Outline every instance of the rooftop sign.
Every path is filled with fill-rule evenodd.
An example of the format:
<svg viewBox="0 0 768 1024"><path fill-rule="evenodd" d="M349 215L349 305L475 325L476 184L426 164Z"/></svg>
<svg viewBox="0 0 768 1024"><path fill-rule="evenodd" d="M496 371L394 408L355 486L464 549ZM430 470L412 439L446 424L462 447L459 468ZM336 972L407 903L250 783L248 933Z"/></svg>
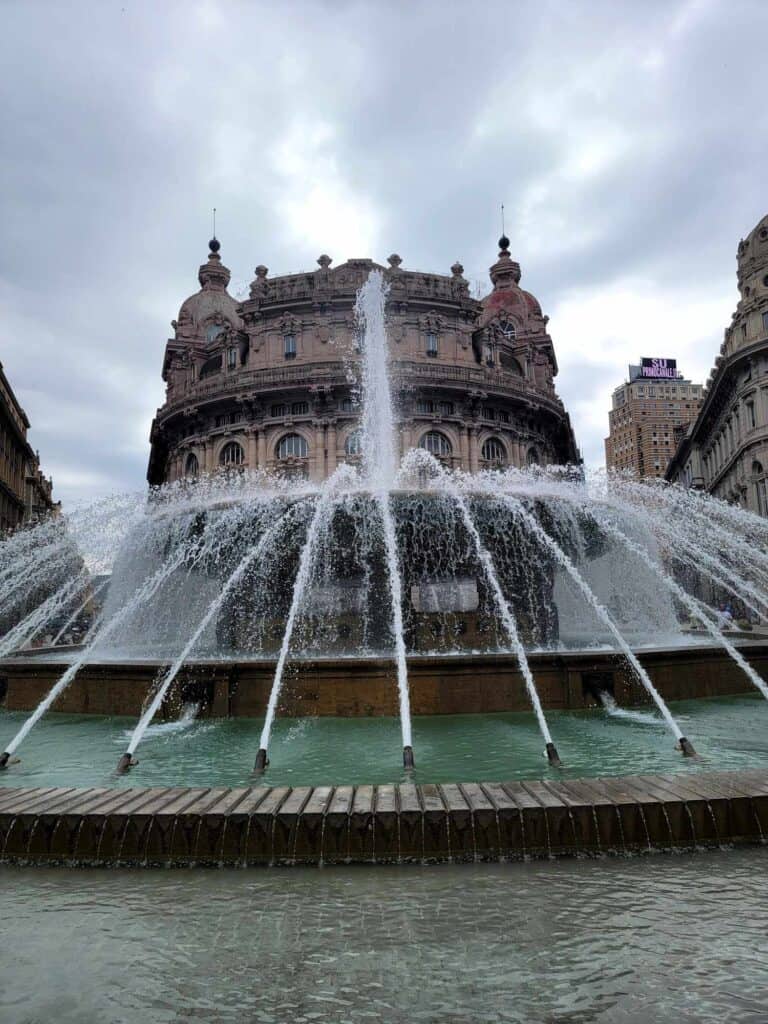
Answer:
<svg viewBox="0 0 768 1024"><path fill-rule="evenodd" d="M643 378L658 379L680 379L683 375L677 370L676 359L642 357L639 376Z"/></svg>

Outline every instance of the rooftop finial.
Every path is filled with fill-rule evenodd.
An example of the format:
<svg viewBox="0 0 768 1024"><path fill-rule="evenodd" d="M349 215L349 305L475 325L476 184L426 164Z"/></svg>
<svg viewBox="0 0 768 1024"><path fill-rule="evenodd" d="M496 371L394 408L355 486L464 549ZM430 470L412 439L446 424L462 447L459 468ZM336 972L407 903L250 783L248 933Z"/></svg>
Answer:
<svg viewBox="0 0 768 1024"><path fill-rule="evenodd" d="M218 253L220 247L220 243L216 236L216 209L214 206L213 211L213 236L209 243L209 248L212 253Z"/></svg>
<svg viewBox="0 0 768 1024"><path fill-rule="evenodd" d="M501 205L501 216L502 234L499 240L499 247L502 252L508 251L510 243L505 231L505 210L503 202Z"/></svg>

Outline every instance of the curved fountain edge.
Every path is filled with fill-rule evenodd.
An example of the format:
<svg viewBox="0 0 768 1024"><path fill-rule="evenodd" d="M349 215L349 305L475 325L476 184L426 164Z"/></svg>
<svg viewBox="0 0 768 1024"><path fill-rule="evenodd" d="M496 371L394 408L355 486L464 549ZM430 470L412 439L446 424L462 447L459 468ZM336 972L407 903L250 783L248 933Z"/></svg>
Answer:
<svg viewBox="0 0 768 1024"><path fill-rule="evenodd" d="M768 830L768 769L728 772L494 783L364 785L306 787L69 789L20 789L8 787L0 790L0 863L83 866L232 866L487 861L693 849L729 845L764 845Z"/></svg>

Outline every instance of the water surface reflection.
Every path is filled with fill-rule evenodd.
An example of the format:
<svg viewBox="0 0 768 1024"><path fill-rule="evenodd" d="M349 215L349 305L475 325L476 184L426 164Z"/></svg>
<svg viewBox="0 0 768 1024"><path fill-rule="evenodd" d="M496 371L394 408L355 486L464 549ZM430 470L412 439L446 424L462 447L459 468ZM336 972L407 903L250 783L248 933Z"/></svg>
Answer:
<svg viewBox="0 0 768 1024"><path fill-rule="evenodd" d="M409 1022L437 1024L551 1024L767 1021L768 993L768 877L763 849L615 860L425 868L366 868L252 871L53 871L3 868L0 872L0 910L9 940L0 960L0 1023L149 1021L262 1022L266 1024Z"/></svg>

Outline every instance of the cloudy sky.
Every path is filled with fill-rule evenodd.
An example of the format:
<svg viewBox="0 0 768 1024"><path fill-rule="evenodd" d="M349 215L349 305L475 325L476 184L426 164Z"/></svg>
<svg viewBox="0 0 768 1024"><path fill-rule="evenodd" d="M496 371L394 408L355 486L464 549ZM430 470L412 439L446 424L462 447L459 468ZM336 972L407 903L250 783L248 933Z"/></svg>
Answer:
<svg viewBox="0 0 768 1024"><path fill-rule="evenodd" d="M768 117L765 88L768 5L764 0L485 2L174 2L2 0L0 359L32 422L31 439L64 502L144 485L151 417L164 396L160 372L164 345L181 301L195 290L215 205L224 261L232 270L234 291L244 289L261 261L275 273L311 268L324 250L336 260L400 252L406 268L445 272L458 257L470 281L486 281L499 233L499 203L505 202L513 255L522 265L524 282L547 311L560 365L558 383L588 464L601 464L611 390L640 355L674 356L687 375L705 380L736 301L736 244L768 210Z"/></svg>

